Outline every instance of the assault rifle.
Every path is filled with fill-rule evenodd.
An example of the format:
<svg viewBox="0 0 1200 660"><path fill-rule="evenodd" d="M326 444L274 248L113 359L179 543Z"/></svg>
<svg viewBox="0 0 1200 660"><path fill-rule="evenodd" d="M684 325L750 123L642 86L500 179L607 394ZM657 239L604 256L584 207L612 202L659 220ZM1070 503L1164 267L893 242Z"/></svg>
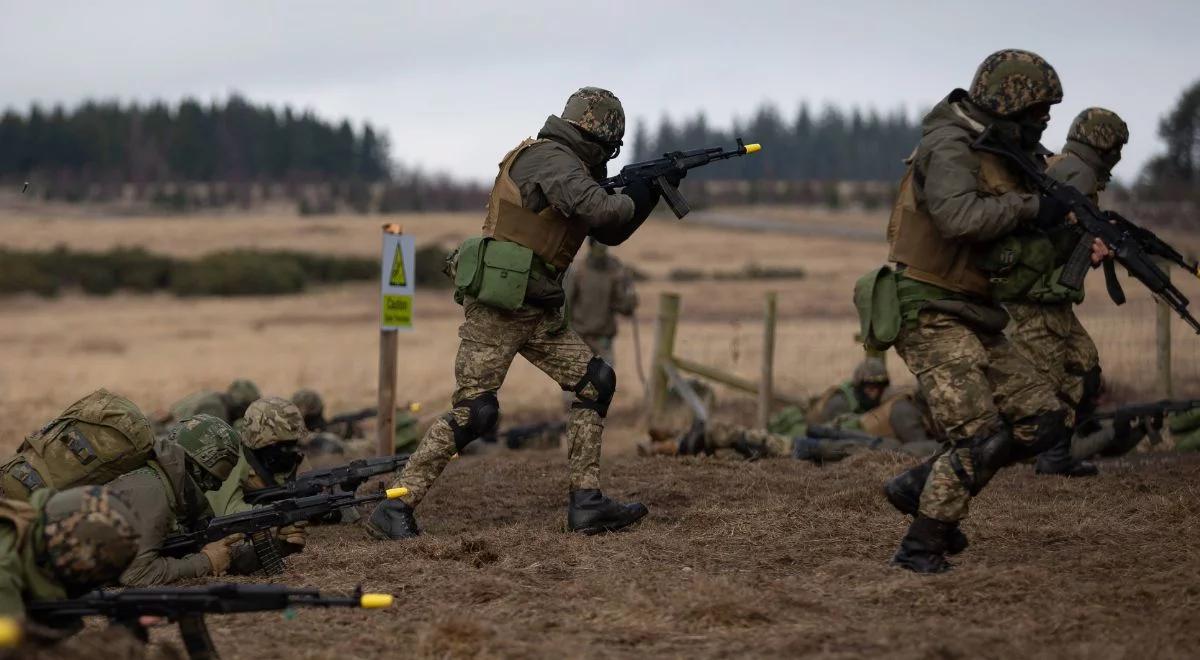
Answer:
<svg viewBox="0 0 1200 660"><path fill-rule="evenodd" d="M395 472L406 464L409 458L408 454L359 459L344 465L328 468L312 470L299 475L293 480L282 485L249 491L245 495L246 502L257 505L283 500L312 496L325 492L342 491L352 493L371 477Z"/></svg>
<svg viewBox="0 0 1200 660"><path fill-rule="evenodd" d="M391 488L384 492L357 498L354 493L328 493L279 501L251 510L210 519L205 528L165 538L159 551L162 556L178 557L197 552L206 544L240 533L248 536L264 572L268 575L277 575L283 572L283 563L270 532L271 528L281 527L324 516L336 510L387 499L397 499L407 494L407 488Z"/></svg>
<svg viewBox="0 0 1200 660"><path fill-rule="evenodd" d="M494 432L481 438L484 442L493 443L502 442L509 449L520 449L530 440L542 436L554 434L563 434L566 430L567 424L563 421L543 422L510 427L504 431Z"/></svg>
<svg viewBox="0 0 1200 660"><path fill-rule="evenodd" d="M1091 248L1093 237L1098 238L1114 253L1116 261L1125 267L1130 275L1145 285L1157 299L1169 306L1200 335L1200 323L1188 311L1189 300L1170 281L1169 276L1152 260L1152 255L1174 260L1195 276L1200 277L1200 271L1195 264L1188 264L1180 254L1152 233L1115 214L1102 211L1082 192L1047 175L1033 158L992 135L993 131L989 126L972 145L978 150L998 155L1013 163L1043 195L1050 196L1067 205L1073 213L1084 234L1064 267L1059 283L1074 290L1080 289L1091 264ZM1110 297L1117 305L1124 304L1125 298L1112 261L1104 261L1106 287Z"/></svg>
<svg viewBox="0 0 1200 660"><path fill-rule="evenodd" d="M149 636L139 620L143 616L162 617L178 624L188 657L194 660L217 660L219 656L210 636L204 618L205 614L223 614L291 609L295 607L360 607L364 609L389 608L394 598L387 594L363 593L360 586L351 596L324 596L316 589L295 589L280 585L260 584L216 584L202 587L125 589L120 591L95 591L76 599L32 602L26 606L29 619L40 624L60 629L74 627L82 616L105 616L111 624L124 626L144 642Z"/></svg>
<svg viewBox="0 0 1200 660"><path fill-rule="evenodd" d="M379 414L377 408L365 408L358 411L341 414L327 419L322 422L314 423L314 427L308 430L315 431L323 431L328 428L341 424L352 424L376 417Z"/></svg>
<svg viewBox="0 0 1200 660"><path fill-rule="evenodd" d="M636 180L652 181L661 192L664 199L677 218L683 218L690 210L690 206L676 187L669 182L667 177L674 174L681 176L689 170L712 162L754 153L762 149L760 144L745 145L741 138L737 138L737 149L726 151L719 147L665 153L662 158L654 159L630 164L623 167L619 173L600 182L600 186L608 190L624 187Z"/></svg>
<svg viewBox="0 0 1200 660"><path fill-rule="evenodd" d="M1119 435L1128 434L1134 421L1140 421L1152 444L1157 444L1162 441L1161 431L1165 417L1169 413L1185 412L1200 407L1200 400L1168 400L1164 399L1156 402L1144 403L1121 406L1109 411L1095 414L1083 422L1079 426L1093 426L1101 420L1109 419L1113 420L1114 431Z"/></svg>

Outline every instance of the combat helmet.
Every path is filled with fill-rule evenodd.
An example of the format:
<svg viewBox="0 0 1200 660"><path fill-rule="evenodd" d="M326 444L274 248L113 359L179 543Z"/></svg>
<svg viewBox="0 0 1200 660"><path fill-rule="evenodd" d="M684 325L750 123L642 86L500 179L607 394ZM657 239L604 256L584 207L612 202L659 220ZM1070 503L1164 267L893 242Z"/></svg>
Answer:
<svg viewBox="0 0 1200 660"><path fill-rule="evenodd" d="M255 383L246 379L236 379L230 383L225 393L230 407L230 421L239 419L250 405L261 397L261 392Z"/></svg>
<svg viewBox="0 0 1200 660"><path fill-rule="evenodd" d="M991 54L980 64L975 74L967 96L975 105L996 116L1009 117L1039 104L1057 104L1063 100L1063 88L1057 72L1045 59L1032 52L1015 49L1006 49Z"/></svg>
<svg viewBox="0 0 1200 660"><path fill-rule="evenodd" d="M115 583L137 554L138 546L135 515L128 505L102 486L84 486L55 493L46 500L42 513L43 521L44 558L49 568L67 587L69 594L77 595L99 586Z"/></svg>
<svg viewBox="0 0 1200 660"><path fill-rule="evenodd" d="M280 397L268 397L256 401L249 406L243 418L236 424L243 444L250 449L261 449L274 444L286 442L297 442L305 436L307 432L300 409L292 402Z"/></svg>
<svg viewBox="0 0 1200 660"><path fill-rule="evenodd" d="M619 148L622 143L625 130L625 115L620 100L610 91L595 87L583 87L569 97L562 113L561 118L575 126L596 141L614 150Z"/></svg>
<svg viewBox="0 0 1200 660"><path fill-rule="evenodd" d="M1115 113L1107 109L1096 107L1084 109L1073 121L1068 132L1067 139L1088 145L1102 153L1109 152L1120 148L1129 141L1129 132L1127 124Z"/></svg>
<svg viewBox="0 0 1200 660"><path fill-rule="evenodd" d="M324 405L322 399L318 393L314 390L305 388L298 390L292 395L291 400L298 408L306 425L309 425L310 421L319 421L323 420Z"/></svg>
<svg viewBox="0 0 1200 660"><path fill-rule="evenodd" d="M877 385L885 387L891 383L886 366L883 360L877 357L868 357L861 362L855 369L852 375L852 384L859 387L867 385Z"/></svg>
<svg viewBox="0 0 1200 660"><path fill-rule="evenodd" d="M240 458L240 440L236 431L224 421L211 415L200 414L183 420L171 430L170 438L181 446L193 465L203 472L192 471L192 476L204 490L215 490L218 485L229 477Z"/></svg>

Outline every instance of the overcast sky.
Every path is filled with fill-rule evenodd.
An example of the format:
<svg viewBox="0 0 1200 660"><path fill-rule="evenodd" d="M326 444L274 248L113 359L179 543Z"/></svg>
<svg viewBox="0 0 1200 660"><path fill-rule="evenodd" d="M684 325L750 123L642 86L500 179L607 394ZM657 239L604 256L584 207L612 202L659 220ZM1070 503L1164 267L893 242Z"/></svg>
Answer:
<svg viewBox="0 0 1200 660"><path fill-rule="evenodd" d="M623 100L631 122L690 116L703 109L714 126L727 126L733 117L747 117L764 101L774 102L789 118L800 101L918 110L927 108L953 88L967 86L978 62L991 51L1008 47L1031 49L1046 57L1063 77L1066 99L1055 110L1046 143L1059 147L1072 117L1085 107L1102 104L1122 114L1133 134L1116 174L1128 181L1158 148L1157 121L1188 84L1200 78L1200 2L1193 0L914 2L844 0L815 2L533 1L367 1L41 2L0 0L0 106L27 108L31 102L74 104L85 98L177 100L188 95L210 100L238 91L252 100L311 108L326 118L368 121L385 129L401 163L489 182L502 155L524 137L535 133L547 114L559 112L567 95L583 84L611 88Z"/></svg>

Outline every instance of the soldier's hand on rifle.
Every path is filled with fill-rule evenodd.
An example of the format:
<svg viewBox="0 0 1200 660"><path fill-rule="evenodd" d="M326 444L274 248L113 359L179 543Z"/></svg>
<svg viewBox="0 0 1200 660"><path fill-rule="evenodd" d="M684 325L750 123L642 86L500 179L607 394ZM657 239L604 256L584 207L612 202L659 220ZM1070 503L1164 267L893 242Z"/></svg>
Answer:
<svg viewBox="0 0 1200 660"><path fill-rule="evenodd" d="M296 547L296 551L305 547L307 538L307 521L302 521L279 528L278 535L279 541Z"/></svg>
<svg viewBox="0 0 1200 660"><path fill-rule="evenodd" d="M1104 242L1098 238L1094 238L1092 246L1092 250L1091 259L1093 266L1097 266L1106 259L1110 259L1114 256L1112 252Z"/></svg>
<svg viewBox="0 0 1200 660"><path fill-rule="evenodd" d="M1069 205L1053 195L1044 194L1039 197L1039 206L1034 222L1039 227L1048 229L1060 225L1064 222L1073 222L1074 218Z"/></svg>
<svg viewBox="0 0 1200 660"><path fill-rule="evenodd" d="M231 547L244 537L240 534L234 534L208 544L202 547L200 551L203 554L209 559L212 570L212 574L216 576L224 575L231 563Z"/></svg>
<svg viewBox="0 0 1200 660"><path fill-rule="evenodd" d="M673 170L663 176L672 187L678 187L683 179L687 176L687 170Z"/></svg>

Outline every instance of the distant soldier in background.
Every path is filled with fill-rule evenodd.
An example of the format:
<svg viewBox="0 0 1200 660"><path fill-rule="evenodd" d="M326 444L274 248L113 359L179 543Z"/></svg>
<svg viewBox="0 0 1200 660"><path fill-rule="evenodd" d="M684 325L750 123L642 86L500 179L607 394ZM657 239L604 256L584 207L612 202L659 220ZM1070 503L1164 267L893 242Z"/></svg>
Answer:
<svg viewBox="0 0 1200 660"><path fill-rule="evenodd" d="M55 493L52 489L42 489L32 494L30 501L0 500L0 616L23 620L26 602L57 600L77 597L95 588L114 585L136 555L138 548L138 517L130 506L114 496L110 490L102 486L84 486Z"/></svg>
<svg viewBox="0 0 1200 660"><path fill-rule="evenodd" d="M261 392L255 383L246 379L237 379L232 381L225 392L206 390L193 393L172 405L167 413L154 414L155 435L161 436L177 421L201 414L211 415L231 424L242 418L250 404L261 398Z"/></svg>
<svg viewBox="0 0 1200 660"><path fill-rule="evenodd" d="M1074 313L1073 306L1084 301L1084 289L1074 290L1059 284L1063 264L1082 235L1076 228L1064 225L1043 231L1024 232L1000 243L994 250L1019 255L1015 259L1035 280L1030 285L1019 270L1007 278L995 277L993 289L1013 320L1005 330L1014 346L1038 368L1068 406L1074 409L1077 420L1087 419L1096 411L1101 383L1101 369L1096 345ZM1122 148L1129 138L1128 126L1117 114L1102 108L1087 108L1072 121L1062 153L1048 159L1047 173L1059 181L1072 186L1098 203L1098 196L1111 178L1112 168L1120 161ZM1078 477L1095 476L1098 471L1093 463L1072 457L1070 438L1063 438L1053 447L1039 455L1036 464L1036 473ZM1033 264L1027 256L1041 253L1056 254L1056 262ZM1054 250L1038 251L1038 241Z"/></svg>
<svg viewBox="0 0 1200 660"><path fill-rule="evenodd" d="M857 365L850 380L830 388L813 402L805 414L805 419L808 423L817 424L827 423L844 414L861 414L873 409L879 405L885 391L890 384L890 379L885 362L877 357L868 357Z"/></svg>
<svg viewBox="0 0 1200 660"><path fill-rule="evenodd" d="M607 90L587 86L570 95L561 116L549 116L536 140L525 140L503 158L489 201L482 234L489 240L468 239L457 253L456 296L464 305L465 319L459 330L461 341L455 366L457 386L452 410L434 422L394 484L410 491L402 500L389 500L378 504L367 525L368 532L381 539L407 539L420 534L413 512L455 453L496 427L501 413L497 393L518 353L553 379L563 390L575 393L568 423L569 467L568 528L590 534L622 528L637 522L648 512L644 504L622 504L605 496L600 489L599 466L604 422L616 388L616 372L569 328L562 309L565 299L561 278L587 236L609 245L621 244L639 228L658 202L660 192L655 185L638 179L613 195L599 185L623 141L625 118L619 99ZM478 278L457 278L464 273L479 273Z"/></svg>
<svg viewBox="0 0 1200 660"><path fill-rule="evenodd" d="M584 259L575 263L566 276L565 285L567 308L570 314L570 326L596 354L610 365L615 365L614 339L618 331L617 316L632 316L636 310L638 303L631 272L615 257L610 254L609 247L589 237L587 254Z"/></svg>

